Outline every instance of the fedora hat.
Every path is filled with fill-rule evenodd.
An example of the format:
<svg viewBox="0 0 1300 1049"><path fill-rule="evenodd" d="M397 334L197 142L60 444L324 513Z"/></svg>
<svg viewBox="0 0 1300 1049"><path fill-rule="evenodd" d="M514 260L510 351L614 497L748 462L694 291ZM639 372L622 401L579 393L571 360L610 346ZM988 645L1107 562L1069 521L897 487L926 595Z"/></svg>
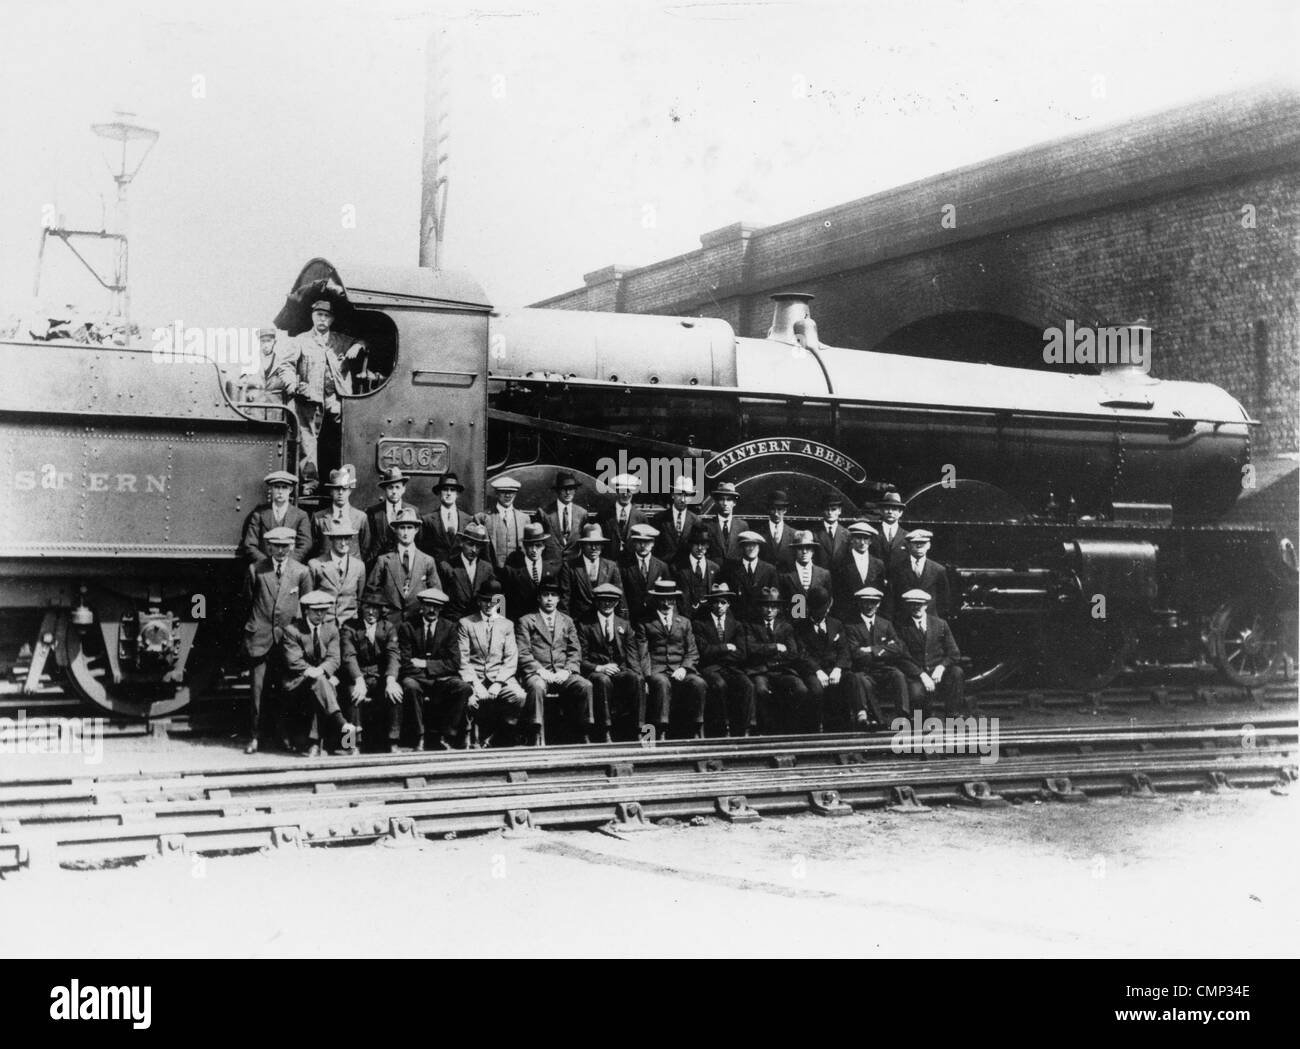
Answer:
<svg viewBox="0 0 1300 1049"><path fill-rule="evenodd" d="M579 483L576 477L573 473L566 471L557 472L553 485L553 489L557 491L565 487L580 487Z"/></svg>
<svg viewBox="0 0 1300 1049"><path fill-rule="evenodd" d="M907 503L899 494L896 490L890 490L885 492L876 505L882 508L893 506L898 507L905 507Z"/></svg>
<svg viewBox="0 0 1300 1049"><path fill-rule="evenodd" d="M360 601L360 605L372 605L387 610L394 610L399 607L390 602L383 590L376 586L368 586L365 590Z"/></svg>
<svg viewBox="0 0 1300 1049"><path fill-rule="evenodd" d="M329 488L354 488L357 482L350 466L344 466L329 472L328 479L322 487Z"/></svg>
<svg viewBox="0 0 1300 1049"><path fill-rule="evenodd" d="M787 493L783 490L775 490L768 494L767 503L768 507L773 508L781 508L789 506L789 499Z"/></svg>
<svg viewBox="0 0 1300 1049"><path fill-rule="evenodd" d="M734 484L727 482L723 482L716 485L710 494L712 498L716 499L724 497L729 497L738 500L739 494Z"/></svg>
<svg viewBox="0 0 1300 1049"><path fill-rule="evenodd" d="M471 521L458 533L458 537L476 543L487 544L490 540L485 526L477 522Z"/></svg>
<svg viewBox="0 0 1300 1049"><path fill-rule="evenodd" d="M413 525L417 527L421 525L421 520L418 512L412 507L404 507L396 514L390 526L394 529L403 526Z"/></svg>
<svg viewBox="0 0 1300 1049"><path fill-rule="evenodd" d="M832 603L831 593L822 585L813 585L807 593L807 604L816 614L820 614L830 607ZM799 595L792 595L793 601Z"/></svg>
<svg viewBox="0 0 1300 1049"><path fill-rule="evenodd" d="M465 490L463 485L461 485L455 472L448 472L441 477L437 484L433 487L433 491L451 490L461 492Z"/></svg>
<svg viewBox="0 0 1300 1049"><path fill-rule="evenodd" d="M583 526L578 542L580 543L608 543L611 541L604 536L602 528L599 523L594 523Z"/></svg>
<svg viewBox="0 0 1300 1049"><path fill-rule="evenodd" d="M800 530L794 533L791 544L791 548L816 548L820 545L814 537L812 532Z"/></svg>
<svg viewBox="0 0 1300 1049"><path fill-rule="evenodd" d="M407 483L409 479L400 468L395 467L391 467L382 471L376 483L381 488L394 483Z"/></svg>
<svg viewBox="0 0 1300 1049"><path fill-rule="evenodd" d="M721 598L730 601L738 595L725 583L714 583L710 588L708 595L709 599Z"/></svg>
<svg viewBox="0 0 1300 1049"><path fill-rule="evenodd" d="M546 527L540 523L530 523L525 525L521 539L522 543L526 545L544 544L549 536Z"/></svg>

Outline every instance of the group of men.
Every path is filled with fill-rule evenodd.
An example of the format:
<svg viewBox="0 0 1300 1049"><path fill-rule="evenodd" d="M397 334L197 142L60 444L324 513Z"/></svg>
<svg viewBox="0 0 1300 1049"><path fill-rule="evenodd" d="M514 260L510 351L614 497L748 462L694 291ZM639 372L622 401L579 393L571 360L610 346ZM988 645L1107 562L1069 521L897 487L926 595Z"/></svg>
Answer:
<svg viewBox="0 0 1300 1049"><path fill-rule="evenodd" d="M903 499L888 491L879 506L881 525L841 521L843 501L829 497L815 530L795 529L785 521L790 501L781 490L768 494L766 520L756 527L735 515L740 493L725 481L710 492L717 513L705 519L691 509L697 495L689 478L676 479L668 508L651 517L634 503L639 481L628 474L613 478L614 505L598 518L577 502L578 479L563 470L554 477L554 500L530 515L514 506L521 484L509 476L494 479L495 507L472 516L458 504L465 488L448 472L432 488L439 503L425 515L404 500L409 479L394 467L379 476L382 498L363 511L351 505L356 473L347 465L329 475L330 505L310 516L292 504L294 475L280 471L266 477L270 499L247 518L242 547L247 560L244 652L252 668L251 752L259 747L268 678L286 710L300 712L308 725L305 753L354 749L363 736L379 749L464 748L475 734L483 745L545 742L548 700L575 739L820 732L829 719L868 729L884 723L883 705L907 713L922 707L955 714L965 703L959 650L942 615L948 608L947 571L930 557L931 532L902 527Z"/></svg>

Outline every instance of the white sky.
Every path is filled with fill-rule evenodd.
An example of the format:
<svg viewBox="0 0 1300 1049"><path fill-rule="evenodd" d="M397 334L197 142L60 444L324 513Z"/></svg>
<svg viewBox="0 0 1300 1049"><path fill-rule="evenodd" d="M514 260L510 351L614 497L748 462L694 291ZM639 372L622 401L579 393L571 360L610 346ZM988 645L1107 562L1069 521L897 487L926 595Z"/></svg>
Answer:
<svg viewBox="0 0 1300 1049"><path fill-rule="evenodd" d="M115 191L88 127L123 106L162 134L131 191L133 316L144 324L253 325L268 323L302 262L321 254L345 267L348 260L416 264L425 43L435 23L449 26L450 192L445 262L475 274L498 306L518 305L581 285L582 273L616 262L638 265L697 248L699 234L737 220L775 222L1013 149L1292 73L1300 5L1291 0L1024 3L1008 0L669 3L373 0L369 2L0 0L0 317L29 308L43 206L54 204L69 224L98 227ZM104 296L64 258L44 277L49 299L95 306ZM343 227L343 206L355 207L356 228Z"/></svg>

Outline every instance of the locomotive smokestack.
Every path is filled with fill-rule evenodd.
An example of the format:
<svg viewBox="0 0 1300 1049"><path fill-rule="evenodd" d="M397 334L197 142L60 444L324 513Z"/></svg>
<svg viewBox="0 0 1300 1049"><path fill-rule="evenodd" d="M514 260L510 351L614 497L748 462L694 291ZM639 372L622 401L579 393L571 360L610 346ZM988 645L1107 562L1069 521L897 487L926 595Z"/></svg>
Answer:
<svg viewBox="0 0 1300 1049"><path fill-rule="evenodd" d="M804 334L811 319L808 304L816 297L809 293L787 292L772 295L771 298L775 305L772 325L767 335L768 339L793 344L803 344L803 340L799 336ZM813 324L811 334L816 342L816 330Z"/></svg>

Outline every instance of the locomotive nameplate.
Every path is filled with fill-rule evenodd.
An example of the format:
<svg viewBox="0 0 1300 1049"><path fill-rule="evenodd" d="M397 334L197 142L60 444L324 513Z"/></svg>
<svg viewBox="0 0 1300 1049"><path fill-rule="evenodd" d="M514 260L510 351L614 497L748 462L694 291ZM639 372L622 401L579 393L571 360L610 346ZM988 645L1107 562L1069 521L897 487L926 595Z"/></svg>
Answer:
<svg viewBox="0 0 1300 1049"><path fill-rule="evenodd" d="M394 467L400 468L404 473L415 475L440 475L447 471L449 446L446 441L420 438L381 438L377 443L377 466L381 471Z"/></svg>
<svg viewBox="0 0 1300 1049"><path fill-rule="evenodd" d="M769 456L794 456L813 459L838 471L854 482L860 484L866 481L866 471L860 464L845 454L814 440L786 437L774 437L748 441L719 453L705 464L705 475L712 480L732 467L748 460Z"/></svg>

